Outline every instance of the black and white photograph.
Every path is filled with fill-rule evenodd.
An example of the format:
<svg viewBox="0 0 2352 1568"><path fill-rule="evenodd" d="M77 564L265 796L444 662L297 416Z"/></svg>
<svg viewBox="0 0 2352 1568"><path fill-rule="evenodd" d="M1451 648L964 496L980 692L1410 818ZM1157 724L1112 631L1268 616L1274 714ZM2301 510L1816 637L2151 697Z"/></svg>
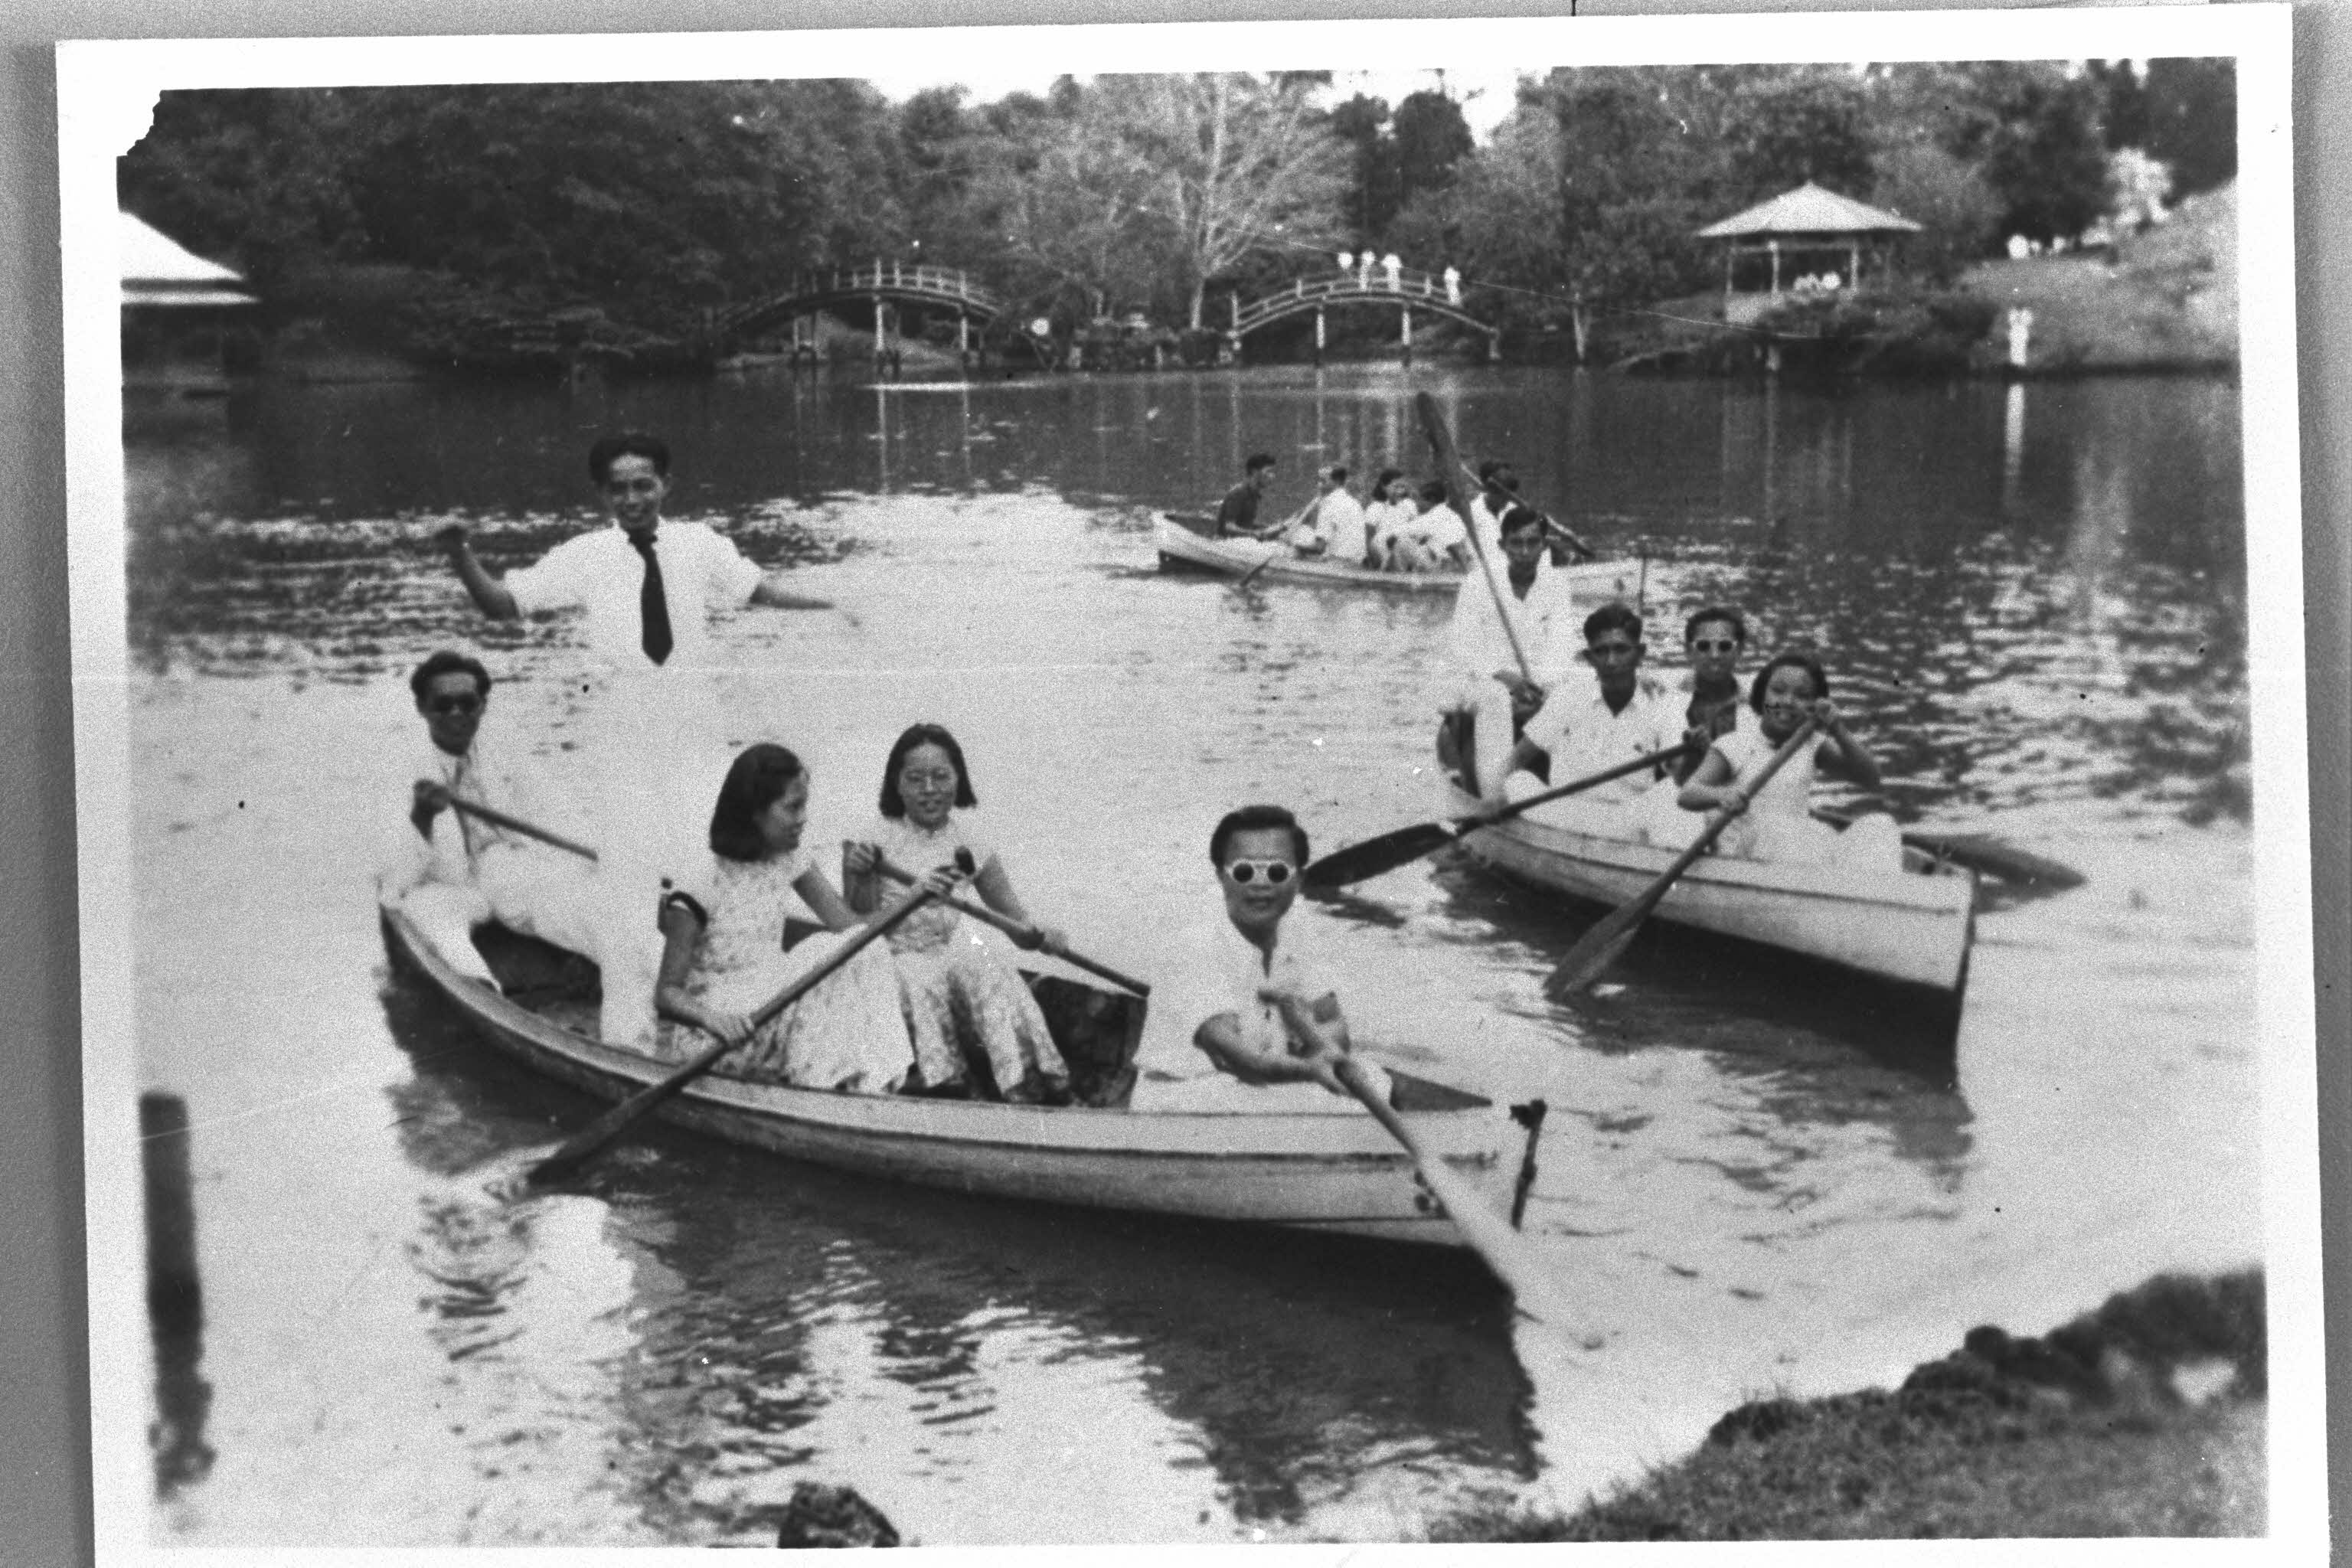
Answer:
<svg viewBox="0 0 2352 1568"><path fill-rule="evenodd" d="M2282 7L939 29L720 35L70 43L58 51L93 1439L100 1559L468 1548L1288 1546L1320 1563L1366 1543L2035 1540L2055 1559L2325 1556L2318 1220L2285 9Z"/></svg>

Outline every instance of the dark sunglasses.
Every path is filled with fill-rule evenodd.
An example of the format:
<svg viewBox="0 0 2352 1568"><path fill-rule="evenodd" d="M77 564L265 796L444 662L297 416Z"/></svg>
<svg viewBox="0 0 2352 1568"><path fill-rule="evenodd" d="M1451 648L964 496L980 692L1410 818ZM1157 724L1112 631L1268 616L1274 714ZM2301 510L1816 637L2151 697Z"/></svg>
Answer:
<svg viewBox="0 0 2352 1568"><path fill-rule="evenodd" d="M478 696L452 696L433 699L428 705L431 711L443 714L461 714L478 710L483 705L483 700Z"/></svg>
<svg viewBox="0 0 2352 1568"><path fill-rule="evenodd" d="M1294 868L1288 862L1279 859L1258 860L1235 859L1224 868L1225 874L1237 885L1249 886L1261 872L1269 885L1277 887L1286 883L1294 873Z"/></svg>
<svg viewBox="0 0 2352 1568"><path fill-rule="evenodd" d="M1718 652L1732 652L1737 650L1739 645L1735 640L1700 640L1693 642L1690 646L1695 651L1714 653Z"/></svg>

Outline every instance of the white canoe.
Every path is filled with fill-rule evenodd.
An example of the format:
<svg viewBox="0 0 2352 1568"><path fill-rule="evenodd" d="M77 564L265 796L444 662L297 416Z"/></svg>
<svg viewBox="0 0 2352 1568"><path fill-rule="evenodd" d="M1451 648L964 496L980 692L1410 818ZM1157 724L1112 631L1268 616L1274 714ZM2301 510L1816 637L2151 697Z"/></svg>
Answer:
<svg viewBox="0 0 2352 1568"><path fill-rule="evenodd" d="M1256 573L1255 582L1271 580L1330 587L1369 588L1392 592L1453 595L1459 590L1465 576L1458 573L1390 573L1297 556L1286 544L1213 536L1200 529L1213 529L1213 518L1183 519L1171 512L1156 524L1155 540L1161 569L1197 571L1238 578ZM1597 603L1609 597L1633 599L1641 590L1639 563L1602 561L1568 567L1579 601Z"/></svg>
<svg viewBox="0 0 2352 1568"><path fill-rule="evenodd" d="M1972 942L1975 874L1906 849L1909 870L1875 876L1717 856L1701 858L1666 892L1652 919L1790 952L1887 982L1943 994L1956 1005L1964 989ZM1538 811L1476 831L1463 839L1465 850L1479 863L1522 882L1612 907L1633 899L1676 858L1670 849L1574 832L1537 820ZM1475 808L1477 802L1449 779L1447 809L1455 816Z"/></svg>
<svg viewBox="0 0 2352 1568"><path fill-rule="evenodd" d="M1244 1222L1419 1244L1466 1246L1421 1185L1401 1147L1360 1108L1335 1097L1331 1111L1294 1114L1144 1113L1077 1105L1055 1108L817 1091L705 1075L656 1114L721 1140L847 1171L979 1194L1201 1219ZM614 1102L664 1078L676 1065L603 1045L581 1030L593 1027L593 1009L574 999L527 1005L457 974L397 910L381 914L389 951L448 1000L487 1043L543 1075ZM1405 1111L1423 1142L1506 1214L1511 1204L1525 1139L1498 1108L1439 1085L1413 1086L1455 1109ZM1144 1003L1044 960L1037 969L1067 988L1046 1013L1058 1028L1076 1011L1106 1019L1131 1057ZM498 973L514 982L495 931L481 943ZM512 947L552 951L507 937Z"/></svg>

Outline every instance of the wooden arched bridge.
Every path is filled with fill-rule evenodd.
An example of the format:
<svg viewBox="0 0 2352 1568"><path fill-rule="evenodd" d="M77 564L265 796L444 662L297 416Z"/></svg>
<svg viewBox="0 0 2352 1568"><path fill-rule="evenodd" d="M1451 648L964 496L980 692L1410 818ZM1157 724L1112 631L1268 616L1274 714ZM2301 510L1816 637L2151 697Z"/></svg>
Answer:
<svg viewBox="0 0 2352 1568"><path fill-rule="evenodd" d="M1291 287L1244 303L1234 295L1227 340L1237 360L1243 338L1275 322L1311 312L1315 318L1315 353L1319 363L1326 342L1326 312L1335 308L1368 305L1400 310L1400 338L1405 356L1410 360L1414 312L1421 311L1456 321L1486 335L1488 360L1499 359L1500 327L1479 318L1465 306L1458 273L1443 278L1408 268L1389 269L1375 264L1321 277L1296 279Z"/></svg>
<svg viewBox="0 0 2352 1568"><path fill-rule="evenodd" d="M971 322L990 323L1006 312L1007 302L961 269L877 259L872 265L804 273L775 293L717 313L711 322L713 336L720 343L733 342L786 321L792 322L794 353L814 353L814 317L820 311L871 310L877 358L889 357L897 332L897 308L907 304L956 311L959 353L970 353ZM811 327L803 342L803 323Z"/></svg>

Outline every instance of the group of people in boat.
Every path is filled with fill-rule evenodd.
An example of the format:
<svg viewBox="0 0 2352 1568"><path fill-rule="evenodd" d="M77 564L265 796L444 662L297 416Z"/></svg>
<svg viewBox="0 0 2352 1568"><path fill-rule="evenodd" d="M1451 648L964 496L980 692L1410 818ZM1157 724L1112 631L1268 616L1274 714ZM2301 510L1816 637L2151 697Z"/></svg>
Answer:
<svg viewBox="0 0 2352 1568"><path fill-rule="evenodd" d="M1688 616L1683 633L1688 672L1677 694L1647 673L1643 615L1621 598L1580 606L1569 574L1550 562L1550 529L1530 507L1507 505L1496 520L1499 569L1472 573L1459 591L1450 630L1453 669L1439 703L1449 714L1456 762L1489 815L1545 791L1650 756L1654 765L1528 809L1535 820L1601 838L1682 849L1693 842L1709 814L1728 806L1737 816L1715 846L1719 854L1867 871L1902 868L1900 832L1885 816L1864 816L1842 831L1812 816L1811 793L1818 772L1877 788L1879 766L1832 701L1829 675L1816 656L1797 648L1774 654L1741 689L1738 667L1749 637L1747 618L1736 605L1707 605ZM1781 767L1767 773L1773 756L1811 719L1814 731Z"/></svg>
<svg viewBox="0 0 2352 1568"><path fill-rule="evenodd" d="M671 457L659 438L634 432L597 440L587 466L612 526L562 542L535 563L497 575L476 556L462 524L436 536L474 605L495 620L566 608L581 610L586 653L571 690L580 700L575 798L491 718L496 680L483 660L457 648L435 651L412 672L409 689L424 731L404 773L404 806L380 865L378 892L460 976L499 987L472 934L491 922L591 958L602 972L602 1043L682 1061L712 1037L734 1047L715 1071L806 1088L1055 1104L1069 1100L1072 1078L1038 1003L1009 957L977 938L956 906L971 897L1013 923L1024 947L1061 950L1061 932L1032 922L987 825L961 743L937 723L910 725L881 761L876 817L844 840L837 882L808 847L811 770L780 742L751 743L732 756L711 800L682 803L674 783L712 710L708 621L713 610L747 605L823 612L831 602L794 593L706 525L663 520ZM1285 809L1255 805L1227 815L1208 846L1226 905L1214 952L1183 966L1154 997L1131 1104L1147 1109L1278 1109L1287 1096L1344 1092L1330 1065L1349 1047L1333 989L1279 934L1308 857L1307 833ZM915 887L933 895L780 1013L761 1005L835 955L860 926L886 918ZM709 826L699 843L680 846L659 819L689 811ZM591 824L595 847L564 841L556 825ZM787 946L787 922L810 917L823 930Z"/></svg>
<svg viewBox="0 0 2352 1568"><path fill-rule="evenodd" d="M1278 472L1277 458L1260 452L1247 458L1243 479L1220 502L1216 525L1217 537L1258 541L1290 550L1299 558L1379 571L1401 573L1463 573L1475 560L1467 525L1449 504L1447 487L1440 479L1415 479L1395 468L1382 468L1371 481L1367 501L1359 502L1349 487L1350 470L1344 465L1327 465L1316 472L1317 493L1297 511L1279 520L1259 521L1260 504ZM1471 518L1492 550L1502 514L1518 502L1519 479L1508 461L1490 458L1479 468L1480 491L1471 503ZM1563 525L1545 517L1548 544L1558 564L1593 552Z"/></svg>

